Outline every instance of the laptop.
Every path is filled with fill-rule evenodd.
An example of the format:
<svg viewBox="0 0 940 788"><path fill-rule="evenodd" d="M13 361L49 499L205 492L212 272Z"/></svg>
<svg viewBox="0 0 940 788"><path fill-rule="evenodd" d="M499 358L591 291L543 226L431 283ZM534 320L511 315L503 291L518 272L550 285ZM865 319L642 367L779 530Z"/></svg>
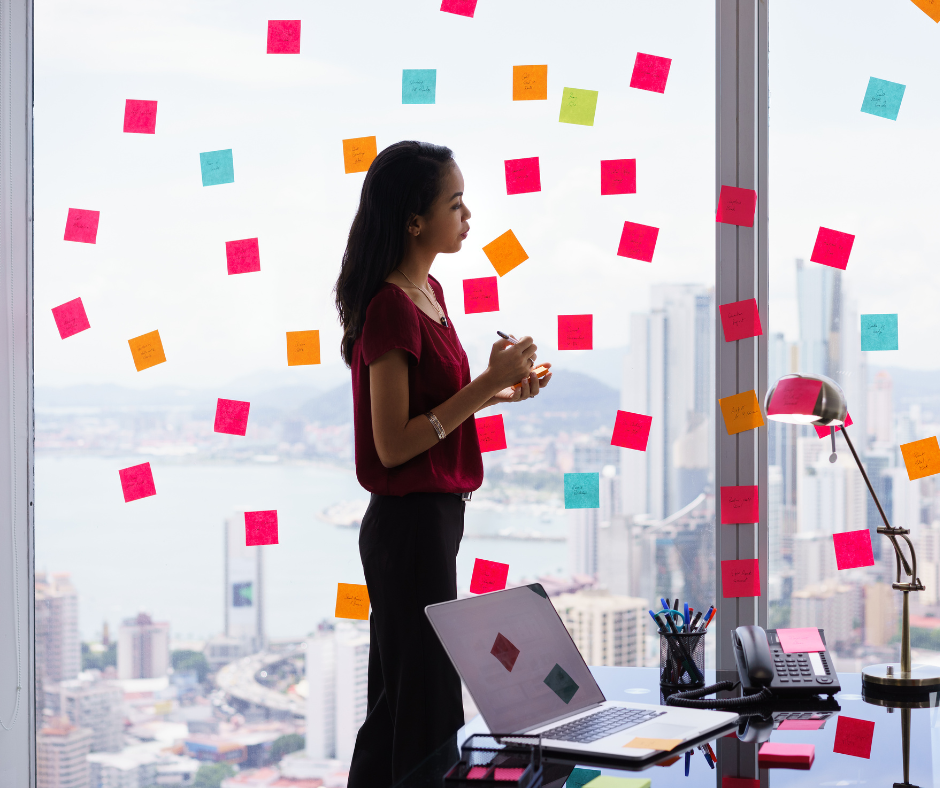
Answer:
<svg viewBox="0 0 940 788"><path fill-rule="evenodd" d="M541 585L534 584L428 606L425 613L491 732L539 734L545 749L567 754L579 754L628 761L644 760L661 752L650 748L625 748L634 738L671 739L683 743L702 740L702 735L727 727L738 719L735 713L662 706L606 699Z"/></svg>

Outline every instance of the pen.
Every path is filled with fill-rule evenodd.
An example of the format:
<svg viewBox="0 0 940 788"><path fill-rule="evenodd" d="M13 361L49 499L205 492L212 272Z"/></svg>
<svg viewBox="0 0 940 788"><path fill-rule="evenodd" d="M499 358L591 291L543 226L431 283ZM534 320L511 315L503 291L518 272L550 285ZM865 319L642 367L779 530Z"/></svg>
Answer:
<svg viewBox="0 0 940 788"><path fill-rule="evenodd" d="M707 628L711 621L715 616L717 612L717 610L713 610L710 617L708 619L704 624L703 626L703 630Z"/></svg>
<svg viewBox="0 0 940 788"><path fill-rule="evenodd" d="M700 610L691 621L690 628L691 633L696 631L696 627L698 623L702 617L702 613Z"/></svg>
<svg viewBox="0 0 940 788"><path fill-rule="evenodd" d="M711 769L714 770L714 764L709 756L708 751L704 747L700 745L699 748L703 753L704 758L705 757L706 761Z"/></svg>
<svg viewBox="0 0 940 788"><path fill-rule="evenodd" d="M507 334L497 329L497 334L502 338L508 341L514 345L518 344L518 340L511 334Z"/></svg>
<svg viewBox="0 0 940 788"><path fill-rule="evenodd" d="M677 616L678 618L679 602L679 598L676 598L672 608L673 610L677 611Z"/></svg>
<svg viewBox="0 0 940 788"><path fill-rule="evenodd" d="M713 750L708 742L705 742L704 745L707 749L712 759L716 764L717 762L717 758Z"/></svg>
<svg viewBox="0 0 940 788"><path fill-rule="evenodd" d="M688 632L690 631L690 616L688 603L684 603L684 615L683 615L685 627L685 631Z"/></svg>
<svg viewBox="0 0 940 788"><path fill-rule="evenodd" d="M690 768L692 751L688 749L685 753L685 776L688 777L690 772Z"/></svg>

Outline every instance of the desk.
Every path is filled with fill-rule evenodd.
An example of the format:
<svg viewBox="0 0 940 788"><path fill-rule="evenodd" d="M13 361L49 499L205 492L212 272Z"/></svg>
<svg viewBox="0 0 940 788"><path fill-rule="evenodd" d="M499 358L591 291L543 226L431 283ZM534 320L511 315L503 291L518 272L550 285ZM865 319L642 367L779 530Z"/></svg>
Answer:
<svg viewBox="0 0 940 788"><path fill-rule="evenodd" d="M901 712L870 704L862 700L860 675L840 673L842 692L835 696L842 710L832 714L818 730L773 730L769 741L815 745L815 762L809 771L775 768L755 771L758 745L740 742L731 734L710 743L719 758L715 770L709 768L703 753L693 750L689 778L685 777L684 757L669 766L652 766L639 773L583 764L584 768L600 768L604 775L651 778L653 788L690 788L694 786L721 786L721 776L760 777L762 787L787 788L822 786L856 786L867 788L887 788L903 782ZM910 785L925 788L940 786L940 708L917 708L911 711L910 756ZM593 667L592 672L606 697L611 700L632 700L644 703L659 704L658 669ZM397 783L396 788L441 788L443 775L457 759L457 745L472 733L485 732L487 727L478 716L458 732L457 740L446 743L412 774ZM839 715L875 722L875 728L870 759L832 752ZM545 788L561 788L562 782L546 783ZM708 683L714 683L714 671L706 671Z"/></svg>

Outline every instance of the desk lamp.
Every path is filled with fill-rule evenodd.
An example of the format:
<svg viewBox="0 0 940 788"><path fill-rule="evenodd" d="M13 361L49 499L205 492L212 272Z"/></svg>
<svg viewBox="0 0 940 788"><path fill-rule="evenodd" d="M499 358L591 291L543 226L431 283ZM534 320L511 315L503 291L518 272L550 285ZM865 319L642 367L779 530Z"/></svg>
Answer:
<svg viewBox="0 0 940 788"><path fill-rule="evenodd" d="M880 664L867 667L862 672L863 689L869 694L890 697L907 697L940 690L940 669L931 666L911 664L909 592L925 590L917 575L916 553L909 537L910 529L891 526L845 427L847 408L844 393L837 383L825 376L790 374L782 377L767 392L764 404L768 419L791 424L805 424L817 427L829 427L832 446L831 462L836 462L835 431L839 426L885 525L877 527L877 533L885 535L890 540L896 555L896 581L891 587L903 593L901 644L901 663ZM899 538L904 540L910 552L910 563L901 548ZM907 581L902 583L902 568Z"/></svg>

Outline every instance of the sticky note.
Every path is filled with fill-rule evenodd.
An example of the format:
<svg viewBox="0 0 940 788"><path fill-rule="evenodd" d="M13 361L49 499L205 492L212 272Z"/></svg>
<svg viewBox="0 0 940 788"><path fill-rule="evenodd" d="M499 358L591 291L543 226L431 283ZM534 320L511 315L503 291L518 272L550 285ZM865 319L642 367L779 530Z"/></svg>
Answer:
<svg viewBox="0 0 940 788"><path fill-rule="evenodd" d="M499 311L498 288L498 278L494 276L463 280L465 314L469 314Z"/></svg>
<svg viewBox="0 0 940 788"><path fill-rule="evenodd" d="M119 475L125 502L130 502L143 498L156 495L156 491L150 463L146 462L138 465L119 470Z"/></svg>
<svg viewBox="0 0 940 788"><path fill-rule="evenodd" d="M862 567L873 566L874 562L870 531L867 528L848 532L833 533L833 537L836 560L838 570Z"/></svg>
<svg viewBox="0 0 940 788"><path fill-rule="evenodd" d="M721 560L722 594L723 598L750 597L757 597L761 595L759 565L759 559Z"/></svg>
<svg viewBox="0 0 940 788"><path fill-rule="evenodd" d="M287 354L287 360L288 366L309 365L320 364L320 342L318 329L302 331L286 332Z"/></svg>
<svg viewBox="0 0 940 788"><path fill-rule="evenodd" d="M608 776L601 775L585 785L585 788L618 788L650 788L651 784L651 780L647 778L628 778Z"/></svg>
<svg viewBox="0 0 940 788"><path fill-rule="evenodd" d="M158 329L132 339L128 340L137 372L167 361Z"/></svg>
<svg viewBox="0 0 940 788"><path fill-rule="evenodd" d="M218 398L214 425L214 432L244 436L246 432L250 406L250 402Z"/></svg>
<svg viewBox="0 0 940 788"><path fill-rule="evenodd" d="M620 159L616 160L601 160L601 195L632 194L636 193L636 159Z"/></svg>
<svg viewBox="0 0 940 788"><path fill-rule="evenodd" d="M558 315L558 350L589 350L593 348L593 315Z"/></svg>
<svg viewBox="0 0 940 788"><path fill-rule="evenodd" d="M837 721L833 752L866 759L870 759L875 727L874 721L848 717L840 715Z"/></svg>
<svg viewBox="0 0 940 788"><path fill-rule="evenodd" d="M501 450L507 448L503 419L502 414L486 417L475 417L475 421L479 443L482 452Z"/></svg>
<svg viewBox="0 0 940 788"><path fill-rule="evenodd" d="M226 251L227 271L229 275L260 271L260 255L258 238L251 238L234 241L225 242Z"/></svg>
<svg viewBox="0 0 940 788"><path fill-rule="evenodd" d="M597 91L564 87L559 118L559 122L590 126L594 125L598 93Z"/></svg>
<svg viewBox="0 0 940 788"><path fill-rule="evenodd" d="M571 678L561 666L556 663L543 682L567 705L574 696L579 688L575 681Z"/></svg>
<svg viewBox="0 0 940 788"><path fill-rule="evenodd" d="M720 305L719 310L725 341L730 342L762 335L762 328L757 303L755 298Z"/></svg>
<svg viewBox="0 0 940 788"><path fill-rule="evenodd" d="M520 652L511 641L500 633L498 632L490 653L505 667L507 671L511 672Z"/></svg>
<svg viewBox="0 0 940 788"><path fill-rule="evenodd" d="M510 229L483 247L483 251L499 275L503 276L529 258L514 234Z"/></svg>
<svg viewBox="0 0 940 788"><path fill-rule="evenodd" d="M819 634L819 629L812 627L790 628L776 630L778 639L782 648L785 653L820 652L825 651L825 647Z"/></svg>
<svg viewBox="0 0 940 788"><path fill-rule="evenodd" d="M366 172L377 155L377 145L375 136L367 137L346 139L342 140L345 172L347 174L362 172Z"/></svg>
<svg viewBox="0 0 940 788"><path fill-rule="evenodd" d="M301 20L269 20L267 32L267 54L300 54Z"/></svg>
<svg viewBox="0 0 940 788"><path fill-rule="evenodd" d="M95 244L100 215L100 211L69 208L64 236L64 240L69 241Z"/></svg>
<svg viewBox="0 0 940 788"><path fill-rule="evenodd" d="M761 769L768 765L791 766L800 766L808 768L814 762L815 750L814 745L804 744L794 744L767 742L760 747L758 754L758 764Z"/></svg>
<svg viewBox="0 0 940 788"><path fill-rule="evenodd" d="M747 227L753 227L757 195L753 189L722 185L720 191L716 218L715 222Z"/></svg>
<svg viewBox="0 0 940 788"><path fill-rule="evenodd" d="M566 509L599 508L599 473L564 473L564 503Z"/></svg>
<svg viewBox="0 0 940 788"><path fill-rule="evenodd" d="M931 476L940 472L940 447L936 436L931 437L901 445L900 447L910 481Z"/></svg>
<svg viewBox="0 0 940 788"><path fill-rule="evenodd" d="M652 420L651 416L619 410L618 409L611 441L611 445L642 451L646 451Z"/></svg>
<svg viewBox="0 0 940 788"><path fill-rule="evenodd" d="M898 350L899 346L898 329L898 314L861 314L861 350L866 351L879 351Z"/></svg>
<svg viewBox="0 0 940 788"><path fill-rule="evenodd" d="M510 195L541 191L539 157L526 158L509 160L504 160L507 194Z"/></svg>
<svg viewBox="0 0 940 788"><path fill-rule="evenodd" d="M257 546L278 544L278 520L276 510L244 512L246 536L246 546Z"/></svg>
<svg viewBox="0 0 940 788"><path fill-rule="evenodd" d="M442 0L440 11L446 12L471 18L474 16L477 0Z"/></svg>
<svg viewBox="0 0 940 788"><path fill-rule="evenodd" d="M498 781L509 781L516 782L525 772L525 767L495 767L493 771L493 780Z"/></svg>
<svg viewBox="0 0 940 788"><path fill-rule="evenodd" d="M759 522L759 498L757 485L745 485L743 486L721 486L720 490L721 512L721 524L750 524Z"/></svg>
<svg viewBox="0 0 940 788"><path fill-rule="evenodd" d="M652 262L659 231L658 228L626 221L624 225L618 249L616 255L647 262Z"/></svg>
<svg viewBox="0 0 940 788"><path fill-rule="evenodd" d="M753 778L747 778L727 776L722 776L722 788L760 788L760 780Z"/></svg>
<svg viewBox="0 0 940 788"><path fill-rule="evenodd" d="M524 65L522 66L513 66L513 101L536 100L547 100L547 65Z"/></svg>
<svg viewBox="0 0 940 788"><path fill-rule="evenodd" d="M911 0L915 5L926 14L935 22L940 23L940 0Z"/></svg>
<svg viewBox="0 0 940 788"><path fill-rule="evenodd" d="M51 309L58 330L62 339L68 338L91 327L82 303L81 298L77 298Z"/></svg>
<svg viewBox="0 0 940 788"><path fill-rule="evenodd" d="M767 408L767 415L806 414L813 414L822 386L822 381L806 378L794 377L788 378L779 379Z"/></svg>
<svg viewBox="0 0 940 788"><path fill-rule="evenodd" d="M666 752L670 751L682 743L682 739L667 739L639 737L635 737L624 745L624 748L637 749L648 749L662 751Z"/></svg>
<svg viewBox="0 0 940 788"><path fill-rule="evenodd" d="M509 565L501 563L477 558L474 563L470 587L470 592L476 594L486 593L505 589L508 576Z"/></svg>
<svg viewBox="0 0 940 788"><path fill-rule="evenodd" d="M232 149L199 153L203 187L221 184L234 183L234 176L233 153Z"/></svg>
<svg viewBox="0 0 940 788"><path fill-rule="evenodd" d="M337 597L334 617L361 620L368 620L370 601L367 586L362 584L352 584L338 583Z"/></svg>
<svg viewBox="0 0 940 788"><path fill-rule="evenodd" d="M755 428L763 426L764 422L755 391L751 390L720 399L719 402L728 434L732 435Z"/></svg>
<svg viewBox="0 0 940 788"><path fill-rule="evenodd" d="M565 783L563 788L582 788L592 780L601 775L600 770L590 769L586 769L577 767L572 770Z"/></svg>
<svg viewBox="0 0 940 788"><path fill-rule="evenodd" d="M436 104L436 69L403 69L402 80L402 104Z"/></svg>
<svg viewBox="0 0 940 788"><path fill-rule="evenodd" d="M781 721L778 727L779 730L820 730L823 726L825 720L799 719L786 719Z"/></svg>
<svg viewBox="0 0 940 788"><path fill-rule="evenodd" d="M905 90L905 85L873 77L870 78L861 108L862 112L894 121L897 119Z"/></svg>
<svg viewBox="0 0 940 788"><path fill-rule="evenodd" d="M155 134L155 130L157 111L157 101L126 99L123 128L123 133Z"/></svg>
<svg viewBox="0 0 940 788"><path fill-rule="evenodd" d="M830 428L813 425L816 432L820 439L826 438L830 436ZM845 423L846 426L852 426L853 422L849 413L847 411ZM836 432L841 430L840 425L835 428Z"/></svg>
<svg viewBox="0 0 940 788"><path fill-rule="evenodd" d="M810 260L817 263L842 270L846 269L855 239L854 235L820 226Z"/></svg>
<svg viewBox="0 0 940 788"><path fill-rule="evenodd" d="M630 87L664 94L672 59L637 52L636 58L631 78Z"/></svg>

